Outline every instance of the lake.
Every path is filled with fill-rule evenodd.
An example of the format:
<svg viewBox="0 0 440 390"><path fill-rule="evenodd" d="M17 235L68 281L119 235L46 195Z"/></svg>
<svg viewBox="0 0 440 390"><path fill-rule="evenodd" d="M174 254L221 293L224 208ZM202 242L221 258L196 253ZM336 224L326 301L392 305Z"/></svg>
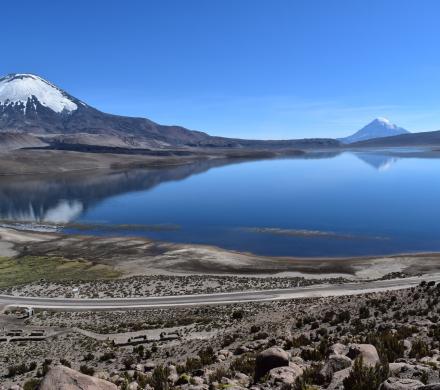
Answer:
<svg viewBox="0 0 440 390"><path fill-rule="evenodd" d="M84 234L106 234L144 236L171 242L204 244L265 255L288 256L339 256L372 255L409 252L440 251L440 159L414 158L399 158L377 152L353 153L346 152L339 154L318 154L305 158L281 159L254 161L205 161L171 168L90 174L80 173L51 176L10 177L0 179L0 216L2 220L61 224L63 231Z"/></svg>

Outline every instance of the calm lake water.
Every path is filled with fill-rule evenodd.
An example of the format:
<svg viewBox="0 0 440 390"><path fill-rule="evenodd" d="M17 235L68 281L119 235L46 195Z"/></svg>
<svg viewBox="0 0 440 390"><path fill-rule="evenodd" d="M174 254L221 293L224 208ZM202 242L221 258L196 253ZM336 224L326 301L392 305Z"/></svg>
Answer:
<svg viewBox="0 0 440 390"><path fill-rule="evenodd" d="M78 225L67 225L64 231L99 234L137 235L175 242L206 244L267 255L324 256L345 256L440 250L440 159L397 158L375 153L345 153L337 155L321 155L310 158L283 159L233 163L223 161L205 162L166 169L108 173L99 175L72 174L49 177L0 178L0 216L3 220L73 223Z"/></svg>

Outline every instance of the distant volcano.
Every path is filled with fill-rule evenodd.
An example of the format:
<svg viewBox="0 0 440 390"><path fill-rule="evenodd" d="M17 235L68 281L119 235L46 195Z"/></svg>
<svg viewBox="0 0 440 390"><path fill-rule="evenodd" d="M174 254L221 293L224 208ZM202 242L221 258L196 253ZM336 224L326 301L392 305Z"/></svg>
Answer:
<svg viewBox="0 0 440 390"><path fill-rule="evenodd" d="M371 139L387 137L399 135L404 134L408 134L409 131L393 124L389 120L385 118L377 118L367 125L350 136L343 138L339 139L342 143L349 144L356 142L363 141Z"/></svg>

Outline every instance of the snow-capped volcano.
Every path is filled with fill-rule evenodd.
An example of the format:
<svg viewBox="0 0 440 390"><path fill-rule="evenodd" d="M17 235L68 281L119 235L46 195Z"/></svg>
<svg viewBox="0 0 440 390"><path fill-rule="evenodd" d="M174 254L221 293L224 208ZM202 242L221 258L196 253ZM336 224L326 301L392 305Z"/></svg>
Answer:
<svg viewBox="0 0 440 390"><path fill-rule="evenodd" d="M7 106L16 106L22 108L25 112L29 107L35 110L38 103L45 107L49 108L57 113L65 112L68 113L77 110L78 106L67 94L52 84L43 79L38 76L30 74L11 74L0 79L0 105Z"/></svg>
<svg viewBox="0 0 440 390"><path fill-rule="evenodd" d="M389 137L392 136L409 133L410 132L392 123L386 118L376 118L376 119L352 135L344 138L340 139L340 141L346 144L377 138Z"/></svg>
<svg viewBox="0 0 440 390"><path fill-rule="evenodd" d="M135 118L113 115L102 112L84 103L53 84L34 74L10 74L0 79L0 133L24 133L39 137L41 141L50 143L99 145L103 146L139 148L178 145L189 143L196 143L209 137L207 134L190 130L177 126L164 126L143 118Z"/></svg>
<svg viewBox="0 0 440 390"><path fill-rule="evenodd" d="M180 126L168 126L159 124L145 118L137 118L108 114L88 105L51 83L36 75L30 74L11 74L0 78L0 149L8 150L29 147L40 147L42 144L54 149L118 152L122 149L138 149L188 147L207 147L240 148L244 147L261 148L309 148L315 146L338 146L339 142L332 139L316 139L269 141L235 139L211 136L203 132L190 130Z"/></svg>

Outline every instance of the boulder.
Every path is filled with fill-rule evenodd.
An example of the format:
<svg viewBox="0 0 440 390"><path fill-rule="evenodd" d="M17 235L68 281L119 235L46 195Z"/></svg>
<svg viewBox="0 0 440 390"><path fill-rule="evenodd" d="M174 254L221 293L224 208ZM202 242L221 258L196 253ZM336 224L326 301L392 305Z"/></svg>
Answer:
<svg viewBox="0 0 440 390"><path fill-rule="evenodd" d="M349 367L342 370L335 372L328 387L327 386L327 390L344 390L343 381L343 380L349 376L351 371L351 367Z"/></svg>
<svg viewBox="0 0 440 390"><path fill-rule="evenodd" d="M367 366L374 366L378 363L380 363L380 359L378 353L376 349L373 345L369 344L349 344L349 350L346 356L353 360L362 355L363 360L363 364Z"/></svg>
<svg viewBox="0 0 440 390"><path fill-rule="evenodd" d="M167 377L168 382L173 383L177 382L179 378L176 367L173 365L169 365L168 368L169 372L168 379Z"/></svg>
<svg viewBox="0 0 440 390"><path fill-rule="evenodd" d="M335 372L340 371L351 366L353 361L348 357L343 355L338 355L334 354L336 355L330 355L327 361L321 370L321 374L326 378L331 378Z"/></svg>
<svg viewBox="0 0 440 390"><path fill-rule="evenodd" d="M431 367L420 365L415 365L409 364L405 362L400 362L396 363L390 363L389 365L390 375L394 377L409 379L421 380L423 376L428 379L428 383L434 383L439 381L439 375L437 370L435 370Z"/></svg>
<svg viewBox="0 0 440 390"><path fill-rule="evenodd" d="M246 387L250 384L251 380L247 375L243 373L237 372L234 377L234 380L240 385Z"/></svg>
<svg viewBox="0 0 440 390"><path fill-rule="evenodd" d="M298 377L302 375L303 371L300 367L293 363L290 363L289 366L273 368L269 372L270 383L277 384L292 385Z"/></svg>
<svg viewBox="0 0 440 390"><path fill-rule="evenodd" d="M40 385L39 389L42 390L117 390L117 386L114 384L104 380L86 375L62 365L54 366L47 372Z"/></svg>
<svg viewBox="0 0 440 390"><path fill-rule="evenodd" d="M286 351L279 347L271 347L259 353L256 358L255 369L255 380L257 381L271 370L274 368L288 366L289 364L289 357Z"/></svg>
<svg viewBox="0 0 440 390"><path fill-rule="evenodd" d="M381 390L412 390L419 389L422 385L423 387L423 383L417 380L409 379L395 378L397 377L391 377L381 384L380 389Z"/></svg>
<svg viewBox="0 0 440 390"><path fill-rule="evenodd" d="M329 347L328 352L328 354L342 355L346 355L347 354L349 350L348 346L345 345L340 343L336 343Z"/></svg>
<svg viewBox="0 0 440 390"><path fill-rule="evenodd" d="M144 364L144 368L145 372L151 371L155 369L156 365L157 364L152 361L148 361Z"/></svg>

